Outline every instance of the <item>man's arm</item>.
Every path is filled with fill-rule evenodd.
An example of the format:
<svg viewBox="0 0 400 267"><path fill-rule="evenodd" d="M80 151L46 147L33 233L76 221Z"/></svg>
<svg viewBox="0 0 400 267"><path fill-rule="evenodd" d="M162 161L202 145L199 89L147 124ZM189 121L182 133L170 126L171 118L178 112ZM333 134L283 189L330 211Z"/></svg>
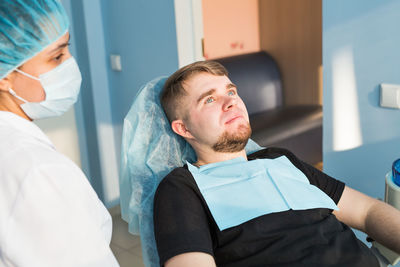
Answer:
<svg viewBox="0 0 400 267"><path fill-rule="evenodd" d="M350 226L366 233L372 238L383 245L396 252L400 253L400 211L393 207L383 202L368 196L351 188L346 186L340 199L338 204L339 210L334 211L333 214L342 222Z"/></svg>
<svg viewBox="0 0 400 267"><path fill-rule="evenodd" d="M198 267L214 267L217 265L216 264L213 257L209 254L201 252L188 252L190 253L185 253L175 256L170 259L165 263L165 267L185 267L189 266Z"/></svg>

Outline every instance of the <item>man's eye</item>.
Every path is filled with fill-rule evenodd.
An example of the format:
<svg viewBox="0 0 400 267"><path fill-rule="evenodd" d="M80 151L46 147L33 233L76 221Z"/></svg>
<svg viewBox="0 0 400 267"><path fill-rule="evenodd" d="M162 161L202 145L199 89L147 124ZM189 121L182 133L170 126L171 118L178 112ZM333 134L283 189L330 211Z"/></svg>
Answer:
<svg viewBox="0 0 400 267"><path fill-rule="evenodd" d="M228 91L228 95L231 96L237 95L235 94L237 93L233 90L229 90L231 91Z"/></svg>
<svg viewBox="0 0 400 267"><path fill-rule="evenodd" d="M215 101L216 100L212 97L208 97L205 102L205 103L209 104L207 103L211 103Z"/></svg>

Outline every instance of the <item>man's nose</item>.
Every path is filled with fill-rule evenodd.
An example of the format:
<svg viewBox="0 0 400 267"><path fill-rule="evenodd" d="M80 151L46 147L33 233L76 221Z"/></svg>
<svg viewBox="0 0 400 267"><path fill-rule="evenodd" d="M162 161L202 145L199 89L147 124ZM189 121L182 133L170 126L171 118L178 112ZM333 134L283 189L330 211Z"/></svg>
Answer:
<svg viewBox="0 0 400 267"><path fill-rule="evenodd" d="M234 97L228 96L226 96L224 100L223 109L224 111L228 111L229 110L236 105L237 101L238 100Z"/></svg>

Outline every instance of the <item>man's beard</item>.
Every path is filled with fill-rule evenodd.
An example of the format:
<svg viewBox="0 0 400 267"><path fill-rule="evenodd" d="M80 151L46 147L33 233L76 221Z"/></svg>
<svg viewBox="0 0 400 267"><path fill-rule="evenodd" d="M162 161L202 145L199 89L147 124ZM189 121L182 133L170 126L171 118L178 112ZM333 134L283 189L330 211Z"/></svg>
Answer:
<svg viewBox="0 0 400 267"><path fill-rule="evenodd" d="M226 131L219 137L217 142L212 146L212 149L216 152L222 152L229 153L238 152L244 149L252 133L250 125L247 121L247 124L241 124L235 132L230 134Z"/></svg>

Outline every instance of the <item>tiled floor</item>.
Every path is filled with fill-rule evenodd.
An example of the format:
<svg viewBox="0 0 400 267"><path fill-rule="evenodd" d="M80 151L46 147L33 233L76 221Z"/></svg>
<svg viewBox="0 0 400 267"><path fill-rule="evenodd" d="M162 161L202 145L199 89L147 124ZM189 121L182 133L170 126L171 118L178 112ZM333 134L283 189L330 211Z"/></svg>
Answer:
<svg viewBox="0 0 400 267"><path fill-rule="evenodd" d="M132 235L128 231L128 224L121 218L119 206L109 209L112 216L113 222L113 231L111 243L111 248L119 263L121 267L144 267L141 248L140 240L139 236Z"/></svg>

